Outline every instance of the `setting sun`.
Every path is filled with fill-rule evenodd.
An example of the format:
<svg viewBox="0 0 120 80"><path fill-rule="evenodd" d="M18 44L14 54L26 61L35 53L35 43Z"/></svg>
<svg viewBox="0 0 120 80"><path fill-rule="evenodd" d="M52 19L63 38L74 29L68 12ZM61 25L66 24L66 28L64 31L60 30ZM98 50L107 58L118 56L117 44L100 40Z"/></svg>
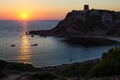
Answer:
<svg viewBox="0 0 120 80"><path fill-rule="evenodd" d="M18 19L21 20L30 20L31 16L31 12L27 10L22 10L18 12Z"/></svg>
<svg viewBox="0 0 120 80"><path fill-rule="evenodd" d="M30 20L31 17L30 12L26 11L27 12L23 11L18 13L20 14L18 15L20 20Z"/></svg>
<svg viewBox="0 0 120 80"><path fill-rule="evenodd" d="M27 18L27 14L23 13L25 14L22 14L22 18L25 19Z"/></svg>

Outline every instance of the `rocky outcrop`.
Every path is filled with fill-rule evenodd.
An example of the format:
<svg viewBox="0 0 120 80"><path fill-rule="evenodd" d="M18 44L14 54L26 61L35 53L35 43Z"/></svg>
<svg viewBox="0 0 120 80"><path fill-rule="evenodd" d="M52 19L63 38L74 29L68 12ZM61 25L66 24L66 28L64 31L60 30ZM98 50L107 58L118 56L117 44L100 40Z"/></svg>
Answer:
<svg viewBox="0 0 120 80"><path fill-rule="evenodd" d="M90 9L85 10L85 9L82 11L73 10L72 12L69 12L66 16L64 20L60 21L56 27L50 30L44 31L32 31L29 33L34 34L47 35L58 36L73 35L74 37L74 35L78 36L78 35L82 36L86 35L87 36L101 36L105 35L110 36L120 36L120 12L111 11L107 10L98 10L94 9L88 10Z"/></svg>

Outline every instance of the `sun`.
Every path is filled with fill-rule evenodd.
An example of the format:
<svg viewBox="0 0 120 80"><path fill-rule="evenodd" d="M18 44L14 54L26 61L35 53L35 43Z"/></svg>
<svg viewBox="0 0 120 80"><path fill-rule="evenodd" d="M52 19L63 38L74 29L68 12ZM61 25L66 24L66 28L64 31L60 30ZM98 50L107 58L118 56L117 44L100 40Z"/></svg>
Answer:
<svg viewBox="0 0 120 80"><path fill-rule="evenodd" d="M28 17L26 13L23 13L22 16L23 19L27 19L27 17Z"/></svg>
<svg viewBox="0 0 120 80"><path fill-rule="evenodd" d="M31 16L31 12L25 10L23 11L18 12L18 19L21 20L30 20Z"/></svg>

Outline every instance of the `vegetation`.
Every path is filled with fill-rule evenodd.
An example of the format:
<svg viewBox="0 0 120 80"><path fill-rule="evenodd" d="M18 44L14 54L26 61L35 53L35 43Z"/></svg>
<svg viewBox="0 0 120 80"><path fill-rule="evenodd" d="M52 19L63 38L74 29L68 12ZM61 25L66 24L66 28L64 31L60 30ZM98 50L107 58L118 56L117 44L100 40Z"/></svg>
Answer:
<svg viewBox="0 0 120 80"><path fill-rule="evenodd" d="M95 15L91 15L93 16L87 16L87 20L85 21L80 20L82 19L77 19L71 23L77 26L75 26L71 27L75 30L79 30L85 32L85 33L89 31L93 32L97 29L95 28L103 29L102 25L103 27L103 25L101 21L102 20L101 16ZM78 28L78 26L79 26L79 27ZM64 28L64 27L63 26L63 28Z"/></svg>
<svg viewBox="0 0 120 80"><path fill-rule="evenodd" d="M103 54L102 59L101 61L96 64L73 64L70 66L65 68L58 72L58 74L62 76L73 77L79 77L77 76L82 77L88 77L86 76L97 77L109 76L116 75L120 75L120 48L113 48L111 49L106 53Z"/></svg>
<svg viewBox="0 0 120 80"><path fill-rule="evenodd" d="M0 73L3 69L4 70L5 67L7 62L2 60L0 60Z"/></svg>
<svg viewBox="0 0 120 80"><path fill-rule="evenodd" d="M32 71L36 69L30 64L18 63L11 62L8 62L1 60L0 61L0 72L5 69L15 70L24 71Z"/></svg>
<svg viewBox="0 0 120 80"><path fill-rule="evenodd" d="M7 63L6 68L13 70L26 71L34 71L36 69L30 64L19 63L9 62L11 63Z"/></svg>
<svg viewBox="0 0 120 80"><path fill-rule="evenodd" d="M37 73L32 75L27 78L27 80L50 80L57 79L59 77L51 73L45 72L47 73Z"/></svg>
<svg viewBox="0 0 120 80"><path fill-rule="evenodd" d="M2 72L5 68L7 62L6 61L0 60L0 79L6 77L6 74Z"/></svg>
<svg viewBox="0 0 120 80"><path fill-rule="evenodd" d="M91 76L109 76L116 75L120 75L120 48L114 48L116 49L112 49L108 51L108 52L103 55L103 60L99 63L92 67L92 68L89 73Z"/></svg>
<svg viewBox="0 0 120 80"><path fill-rule="evenodd" d="M65 67L60 69L60 70L55 71L55 73L51 73L48 71L49 72L44 72L32 74L27 77L29 80L49 80L58 79L61 77L59 76L64 77L102 77L107 76L120 75L120 48L113 48L111 49L107 52L103 54L102 58L103 59L97 62L92 61L94 62L85 63L76 63L66 66ZM0 72L2 72L2 70L7 69L15 70L24 71L32 71L36 69L32 66L33 65L20 63L7 62L0 60ZM6 75L0 73L0 78L4 77Z"/></svg>
<svg viewBox="0 0 120 80"><path fill-rule="evenodd" d="M92 66L78 64L76 63L77 64L73 64L59 71L58 74L62 76L73 77L82 77L86 76L88 71L91 67Z"/></svg>

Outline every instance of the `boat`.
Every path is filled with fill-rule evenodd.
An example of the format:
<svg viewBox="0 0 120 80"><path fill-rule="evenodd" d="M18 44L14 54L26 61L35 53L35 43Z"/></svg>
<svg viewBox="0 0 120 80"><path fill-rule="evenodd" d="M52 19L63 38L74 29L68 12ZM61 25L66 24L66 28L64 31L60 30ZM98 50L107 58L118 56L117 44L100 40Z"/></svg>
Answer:
<svg viewBox="0 0 120 80"><path fill-rule="evenodd" d="M34 35L31 35L31 37L34 37Z"/></svg>
<svg viewBox="0 0 120 80"><path fill-rule="evenodd" d="M33 44L30 46L37 46L39 44Z"/></svg>
<svg viewBox="0 0 120 80"><path fill-rule="evenodd" d="M11 47L15 47L15 44L14 44L12 45L11 46Z"/></svg>

